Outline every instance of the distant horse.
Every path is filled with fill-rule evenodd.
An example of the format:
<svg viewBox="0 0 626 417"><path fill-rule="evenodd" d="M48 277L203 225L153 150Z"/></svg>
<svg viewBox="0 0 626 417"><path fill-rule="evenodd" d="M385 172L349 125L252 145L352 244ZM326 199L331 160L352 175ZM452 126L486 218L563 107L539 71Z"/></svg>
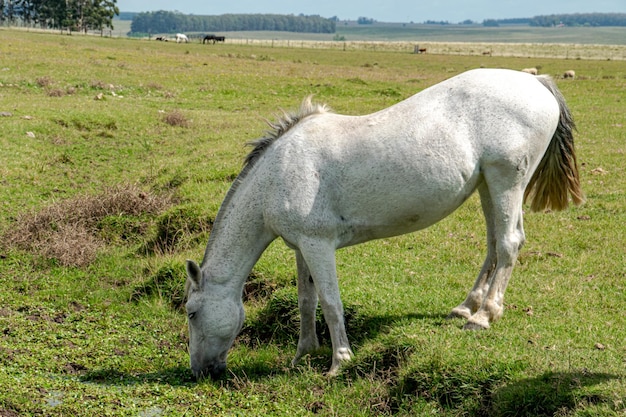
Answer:
<svg viewBox="0 0 626 417"><path fill-rule="evenodd" d="M520 71L527 73L528 73L532 75L538 75L538 71L537 68L533 67L531 68L525 68Z"/></svg>
<svg viewBox="0 0 626 417"><path fill-rule="evenodd" d="M160 37L156 37L155 40L158 41L167 41L167 38L163 36L158 36Z"/></svg>
<svg viewBox="0 0 626 417"><path fill-rule="evenodd" d="M208 43L206 42L211 42L214 44L217 42L225 42L225 36L207 35L203 37L203 44Z"/></svg>
<svg viewBox="0 0 626 417"><path fill-rule="evenodd" d="M573 70L568 70L563 74L563 78L569 78L574 79L575 77L575 71Z"/></svg>
<svg viewBox="0 0 626 417"><path fill-rule="evenodd" d="M183 42L188 43L189 41L188 37L184 34L178 33L174 36L176 37L176 42L179 43Z"/></svg>
<svg viewBox="0 0 626 417"><path fill-rule="evenodd" d="M471 70L427 89L391 107L366 116L343 116L305 100L300 110L271 125L272 131L258 141L226 196L215 219L201 266L187 260L186 309L188 317L190 364L195 377L217 376L224 371L228 352L244 322L242 292L247 275L270 243L279 236L294 250L297 264L300 332L294 363L319 347L314 323L319 298L332 341L332 363L329 374L336 374L342 362L350 360L353 355L347 338L333 252L338 248L424 229L447 216L478 190L487 227L487 255L481 270L465 301L453 309L450 316L467 318L466 329L485 329L502 315L504 294L524 238L522 206L528 196L532 210L567 208L570 194L574 205L583 202L573 142L573 119L555 83L547 76L537 77L517 71L494 69Z"/></svg>

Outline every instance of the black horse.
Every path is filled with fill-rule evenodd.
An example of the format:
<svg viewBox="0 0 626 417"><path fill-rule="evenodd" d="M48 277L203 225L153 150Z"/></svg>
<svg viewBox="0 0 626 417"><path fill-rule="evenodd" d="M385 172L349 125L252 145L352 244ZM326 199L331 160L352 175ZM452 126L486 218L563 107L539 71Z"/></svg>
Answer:
<svg viewBox="0 0 626 417"><path fill-rule="evenodd" d="M207 35L203 37L203 44L210 41L211 42L214 44L217 42L225 42L225 36Z"/></svg>

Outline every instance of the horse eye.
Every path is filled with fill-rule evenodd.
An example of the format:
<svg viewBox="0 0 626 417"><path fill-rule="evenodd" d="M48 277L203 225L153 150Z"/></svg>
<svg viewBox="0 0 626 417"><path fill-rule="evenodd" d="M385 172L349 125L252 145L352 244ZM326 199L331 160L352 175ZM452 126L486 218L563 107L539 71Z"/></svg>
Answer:
<svg viewBox="0 0 626 417"><path fill-rule="evenodd" d="M188 314L188 319L190 320L194 318L196 314L197 313L193 312Z"/></svg>

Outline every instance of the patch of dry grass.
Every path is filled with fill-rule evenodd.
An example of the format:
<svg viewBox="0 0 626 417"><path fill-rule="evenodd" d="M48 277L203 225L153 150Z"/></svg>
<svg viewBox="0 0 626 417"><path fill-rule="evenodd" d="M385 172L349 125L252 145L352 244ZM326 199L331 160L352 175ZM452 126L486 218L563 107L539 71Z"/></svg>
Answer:
<svg viewBox="0 0 626 417"><path fill-rule="evenodd" d="M181 111L177 110L173 110L164 114L163 121L171 126L183 127L185 128L189 127L190 123L186 117Z"/></svg>
<svg viewBox="0 0 626 417"><path fill-rule="evenodd" d="M11 229L6 232L2 239L4 246L36 253L48 258L56 259L61 264L67 266L84 266L94 261L97 251L105 244L98 236L97 224L104 218L113 215L130 215L157 214L171 204L171 197L151 194L133 185L120 185L108 188L98 195L84 195L52 204L37 212L20 215Z"/></svg>

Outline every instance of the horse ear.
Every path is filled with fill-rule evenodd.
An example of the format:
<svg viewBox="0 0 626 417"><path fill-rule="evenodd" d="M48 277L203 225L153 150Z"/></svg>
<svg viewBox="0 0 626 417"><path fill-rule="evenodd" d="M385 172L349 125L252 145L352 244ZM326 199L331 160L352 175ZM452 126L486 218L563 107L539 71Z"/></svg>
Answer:
<svg viewBox="0 0 626 417"><path fill-rule="evenodd" d="M192 260L186 260L186 268L188 279L191 283L197 287L201 286L200 285L202 274L200 267Z"/></svg>

